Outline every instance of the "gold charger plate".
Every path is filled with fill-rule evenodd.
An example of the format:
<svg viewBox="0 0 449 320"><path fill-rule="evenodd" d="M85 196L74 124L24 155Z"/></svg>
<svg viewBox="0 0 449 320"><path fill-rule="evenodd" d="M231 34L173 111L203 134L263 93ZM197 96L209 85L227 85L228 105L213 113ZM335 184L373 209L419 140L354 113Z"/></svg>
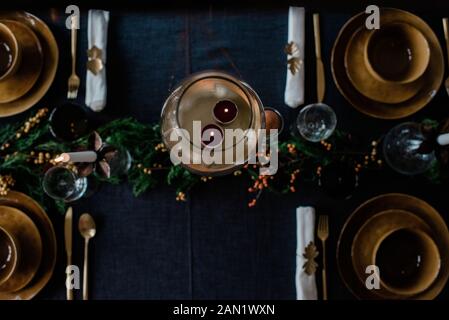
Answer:
<svg viewBox="0 0 449 320"><path fill-rule="evenodd" d="M415 96L423 85L423 79L422 77L412 82L403 84L391 82L389 83L380 81L374 77L368 69L365 62L365 46L372 31L367 30L365 26L358 29L350 39L345 54L345 67L349 78L354 87L367 98L380 102L390 104L394 104L403 102Z"/></svg>
<svg viewBox="0 0 449 320"><path fill-rule="evenodd" d="M410 115L418 111L428 104L435 95L440 87L443 79L444 71L444 63L442 50L436 36L430 27L420 18L406 11L392 8L381 8L381 23L401 22L410 24L423 33L429 44L431 56L428 69L423 77L423 86L416 95L406 101L393 105L375 101L366 97L357 90L352 83L347 74L344 61L346 49L352 36L358 29L364 25L366 17L365 12L360 13L353 17L343 26L338 35L333 47L331 57L331 68L335 84L341 93L352 106L359 111L365 114L376 118L385 119L399 119Z"/></svg>
<svg viewBox="0 0 449 320"><path fill-rule="evenodd" d="M18 265L16 270L10 278L0 286L0 292L14 292L19 290L26 286L32 279L38 270L42 256L42 244L39 231L31 219L24 213L16 208L4 206L0 206L0 226L17 236L20 248L20 256Z"/></svg>
<svg viewBox="0 0 449 320"><path fill-rule="evenodd" d="M372 256L377 247L377 241L392 231L404 228L413 229L418 229L428 234L432 233L430 227L420 218L416 215L407 211L395 209L382 211L369 218L361 227L356 234L352 246L351 254L353 267L360 281L365 282L367 274L365 273L366 267L373 264ZM384 288L381 282L379 290L373 290L373 292L383 298L398 299L403 299L404 297L393 293ZM382 273L379 275L382 277Z"/></svg>
<svg viewBox="0 0 449 320"><path fill-rule="evenodd" d="M9 27L17 38L20 46L22 47L22 57L20 66L15 74L6 80L0 82L0 107L1 109L1 104L13 101L19 98L25 94L31 89L38 79L42 68L43 62L42 49L38 38L31 29L24 24L19 22L8 20L1 20L2 23Z"/></svg>
<svg viewBox="0 0 449 320"><path fill-rule="evenodd" d="M22 193L14 191L10 191L7 196L0 196L0 205L13 207L18 209L27 214L39 229L42 241L42 258L40 266L35 276L27 286L16 292L10 293L0 292L0 300L28 300L33 298L48 282L52 276L56 261L57 248L56 243L56 238L52 223L48 216L39 204L29 197Z"/></svg>
<svg viewBox="0 0 449 320"><path fill-rule="evenodd" d="M396 193L391 193L378 196L367 201L358 207L350 216L346 221L341 231L337 245L337 263L340 276L346 286L354 296L360 299L380 299L380 297L370 290L365 287L365 283L359 280L352 264L351 250L354 239L358 231L369 218L382 211L393 209L397 209L411 212L428 224L432 231L430 235L436 243L439 249L441 257L441 263L439 275L430 287L423 292L414 296L409 299L432 300L442 291L449 277L449 231L445 222L437 211L425 201L409 195Z"/></svg>
<svg viewBox="0 0 449 320"><path fill-rule="evenodd" d="M17 21L25 24L35 33L39 40L42 48L44 60L41 74L35 85L25 95L14 101L8 103L0 104L0 117L5 117L21 113L27 110L33 106L46 94L52 83L56 74L59 56L59 50L55 39L50 29L43 21L31 14L21 11L6 11L4 12L0 12L0 19Z"/></svg>

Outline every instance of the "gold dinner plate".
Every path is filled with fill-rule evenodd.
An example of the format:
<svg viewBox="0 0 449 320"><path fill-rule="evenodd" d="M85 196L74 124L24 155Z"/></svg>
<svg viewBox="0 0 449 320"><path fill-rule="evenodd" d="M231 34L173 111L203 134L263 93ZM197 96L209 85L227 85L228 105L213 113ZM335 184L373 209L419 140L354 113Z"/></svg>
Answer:
<svg viewBox="0 0 449 320"><path fill-rule="evenodd" d="M33 106L46 94L52 83L56 74L59 56L59 50L55 39L51 31L43 21L31 14L21 11L5 11L0 13L0 19L5 20L12 20L24 23L26 25L35 33L39 40L41 45L44 59L41 73L35 85L24 95L18 99L7 103L0 104L0 117L5 117L21 113L27 110Z"/></svg>
<svg viewBox="0 0 449 320"><path fill-rule="evenodd" d="M20 255L17 268L10 278L0 286L0 292L14 292L19 290L26 286L31 281L38 269L41 261L42 253L42 244L39 231L31 219L24 213L16 208L4 206L0 206L0 226L7 230L16 236L20 247Z"/></svg>
<svg viewBox="0 0 449 320"><path fill-rule="evenodd" d="M367 275L365 272L367 266L374 264L373 257L381 240L387 235L393 231L405 228L410 229L417 229L429 234L433 233L431 229L423 220L413 213L407 211L396 209L392 209L377 213L368 219L361 227L355 235L351 251L352 263L355 271L361 282L365 282ZM391 299L404 299L404 297L394 293L383 287L382 282L379 289L372 291L381 297ZM382 273L379 274L382 278Z"/></svg>
<svg viewBox="0 0 449 320"><path fill-rule="evenodd" d="M19 22L8 20L1 20L2 23L9 27L16 37L22 49L22 57L20 66L16 73L6 80L0 82L0 109L2 106L1 104L13 101L19 98L25 94L31 89L38 79L41 71L43 62L42 49L38 38L31 29L24 24Z"/></svg>
<svg viewBox="0 0 449 320"><path fill-rule="evenodd" d="M366 97L375 101L390 104L394 104L403 102L415 96L423 85L423 77L409 83L383 82L374 77L367 67L365 57L365 47L371 32L364 27L358 29L350 39L345 54L345 67L349 78L353 86L362 94Z"/></svg>
<svg viewBox="0 0 449 320"><path fill-rule="evenodd" d="M52 276L56 260L57 247L56 246L56 238L52 223L48 216L39 204L29 197L22 193L10 190L7 196L0 196L0 205L13 207L18 209L25 213L34 223L40 232L42 243L42 261L36 274L29 284L17 292L11 293L0 292L0 300L28 300L33 298L48 282Z"/></svg>
<svg viewBox="0 0 449 320"><path fill-rule="evenodd" d="M367 289L364 282L360 281L353 266L351 254L353 241L357 233L367 220L378 213L386 210L395 209L407 211L414 214L425 222L431 228L431 235L438 247L441 257L441 262L440 271L437 277L430 287L424 291L407 299L413 299L428 300L436 298L444 287L449 277L449 232L445 222L441 216L434 208L424 201L415 197L409 195L396 193L391 193L378 196L371 199L359 206L350 216L346 221L341 231L337 245L337 264L340 275L347 288L359 299L382 299L371 290Z"/></svg>
<svg viewBox="0 0 449 320"><path fill-rule="evenodd" d="M444 65L443 54L438 39L430 27L420 18L406 11L392 8L381 8L381 24L396 22L408 23L418 29L425 37L429 43L430 53L430 61L428 69L422 79L423 86L412 98L394 105L380 102L370 99L358 91L349 78L345 66L345 52L352 36L359 29L364 26L366 17L365 12L360 13L353 17L343 26L338 35L333 47L331 57L331 68L335 84L341 93L354 108L363 113L370 116L383 119L399 119L410 115L418 111L428 104L435 95L440 87L443 79L444 71Z"/></svg>

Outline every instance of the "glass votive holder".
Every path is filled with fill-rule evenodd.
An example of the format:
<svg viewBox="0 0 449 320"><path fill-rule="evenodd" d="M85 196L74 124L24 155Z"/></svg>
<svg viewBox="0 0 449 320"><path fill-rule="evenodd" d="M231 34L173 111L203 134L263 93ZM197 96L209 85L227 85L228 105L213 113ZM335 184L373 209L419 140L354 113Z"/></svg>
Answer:
<svg viewBox="0 0 449 320"><path fill-rule="evenodd" d="M132 157L128 150L124 148L118 148L114 146L108 145L104 145L99 152L99 157L106 160L110 168L110 175L113 176L119 177L127 174L132 164Z"/></svg>
<svg viewBox="0 0 449 320"><path fill-rule="evenodd" d="M51 113L49 119L50 127L50 131L53 136L59 140L69 142L74 141L88 134L91 129L87 113L82 106L72 103L66 103L62 105L55 107Z"/></svg>
<svg viewBox="0 0 449 320"><path fill-rule="evenodd" d="M85 193L87 189L87 178L78 176L75 170L64 165L59 165L49 169L45 174L43 178L42 185L45 193L52 198L56 200L61 200L67 202L75 201L81 198Z"/></svg>
<svg viewBox="0 0 449 320"><path fill-rule="evenodd" d="M298 115L296 123L300 135L306 140L312 142L318 142L322 140L325 140L333 134L337 124L337 118L335 113L332 108L325 104L321 103L315 103L302 108Z"/></svg>

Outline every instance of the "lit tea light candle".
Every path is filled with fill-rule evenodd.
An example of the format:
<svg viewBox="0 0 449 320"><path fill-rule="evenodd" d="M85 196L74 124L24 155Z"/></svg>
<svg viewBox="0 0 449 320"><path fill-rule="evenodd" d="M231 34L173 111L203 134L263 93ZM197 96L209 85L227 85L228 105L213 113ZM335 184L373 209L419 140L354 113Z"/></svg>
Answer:
<svg viewBox="0 0 449 320"><path fill-rule="evenodd" d="M93 151L84 151L80 152L64 153L53 160L57 163L70 163L68 162L77 163L91 163L96 161L97 159L97 153Z"/></svg>
<svg viewBox="0 0 449 320"><path fill-rule="evenodd" d="M208 125L207 125L202 129L201 140L202 145L209 148L214 148L218 146L222 143L223 139L223 130L218 126L214 124L210 124Z"/></svg>
<svg viewBox="0 0 449 320"><path fill-rule="evenodd" d="M228 124L235 120L238 114L238 109L236 105L236 104L231 101L227 100L223 100L218 102L215 106L213 110L214 119L218 122L224 124Z"/></svg>

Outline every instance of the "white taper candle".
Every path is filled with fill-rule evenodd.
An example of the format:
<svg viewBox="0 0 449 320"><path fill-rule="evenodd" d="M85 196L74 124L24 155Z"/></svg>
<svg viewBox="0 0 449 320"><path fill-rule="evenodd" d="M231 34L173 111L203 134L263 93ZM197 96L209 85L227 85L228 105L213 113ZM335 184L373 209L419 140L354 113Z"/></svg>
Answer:
<svg viewBox="0 0 449 320"><path fill-rule="evenodd" d="M437 137L437 141L439 145L446 146L444 145L449 145L449 133L444 133L446 134L442 134Z"/></svg>
<svg viewBox="0 0 449 320"><path fill-rule="evenodd" d="M66 162L79 163L91 163L96 161L97 160L97 156L96 152L92 151L81 151L83 152L78 152L64 153L55 159L56 162L61 162L68 163Z"/></svg>

